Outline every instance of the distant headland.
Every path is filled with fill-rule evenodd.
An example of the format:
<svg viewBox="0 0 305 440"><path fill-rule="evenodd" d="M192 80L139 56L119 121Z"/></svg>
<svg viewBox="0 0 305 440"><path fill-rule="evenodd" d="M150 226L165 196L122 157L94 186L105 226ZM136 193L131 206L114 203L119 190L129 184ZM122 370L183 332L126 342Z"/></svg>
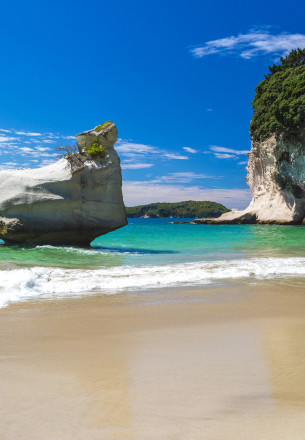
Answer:
<svg viewBox="0 0 305 440"><path fill-rule="evenodd" d="M226 207L219 203L208 201L181 201L183 202L171 203L153 203L131 207L126 207L126 213L128 218L199 218L203 217L208 218L215 218L229 211Z"/></svg>

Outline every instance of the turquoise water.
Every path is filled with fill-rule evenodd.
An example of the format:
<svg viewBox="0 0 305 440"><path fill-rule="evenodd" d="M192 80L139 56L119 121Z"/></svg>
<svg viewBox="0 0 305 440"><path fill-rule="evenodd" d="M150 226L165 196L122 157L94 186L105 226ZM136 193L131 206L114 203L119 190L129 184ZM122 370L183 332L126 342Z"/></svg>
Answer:
<svg viewBox="0 0 305 440"><path fill-rule="evenodd" d="M67 247L38 246L33 248L21 246L8 247L0 244L0 266L4 263L12 263L23 266L45 266L73 268L125 265L149 265L170 264L205 260L209 261L221 259L242 258L253 256L305 256L305 227L296 226L258 225L207 225L175 224L173 219L129 219L129 224L125 227L96 239L88 249ZM187 221L192 219L181 219L181 221Z"/></svg>
<svg viewBox="0 0 305 440"><path fill-rule="evenodd" d="M67 291L73 294L95 291L109 292L139 288L167 286L179 284L201 284L213 282L218 279L305 276L305 228L300 226L252 225L208 225L174 224L174 219L129 219L129 225L116 231L96 239L88 249L65 247L39 246L35 247L16 246L10 247L0 244L0 305L12 301L30 297L63 295Z"/></svg>

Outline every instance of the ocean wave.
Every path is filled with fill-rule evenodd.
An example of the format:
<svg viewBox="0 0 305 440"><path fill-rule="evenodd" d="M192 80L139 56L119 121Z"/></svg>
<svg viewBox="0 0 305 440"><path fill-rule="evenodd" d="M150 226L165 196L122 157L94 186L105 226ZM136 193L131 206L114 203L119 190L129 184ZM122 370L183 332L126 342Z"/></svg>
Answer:
<svg viewBox="0 0 305 440"><path fill-rule="evenodd" d="M78 254L95 255L98 253L104 255L108 255L109 253L105 247L102 251L100 248L95 248L87 249L74 247L64 246L41 245L40 245L37 246L32 249L35 250L40 250L38 249L44 250L44 249L64 252Z"/></svg>
<svg viewBox="0 0 305 440"><path fill-rule="evenodd" d="M67 269L38 267L13 269L0 271L0 308L12 302L21 301L28 299L41 298L48 299L82 295L94 292L113 293L125 290L134 290L184 285L197 285L209 283L216 280L247 278L261 279L266 278L282 277L305 276L305 258L271 258L257 258L234 260L226 260L210 262L206 261L159 266L118 266L110 268L89 269Z"/></svg>

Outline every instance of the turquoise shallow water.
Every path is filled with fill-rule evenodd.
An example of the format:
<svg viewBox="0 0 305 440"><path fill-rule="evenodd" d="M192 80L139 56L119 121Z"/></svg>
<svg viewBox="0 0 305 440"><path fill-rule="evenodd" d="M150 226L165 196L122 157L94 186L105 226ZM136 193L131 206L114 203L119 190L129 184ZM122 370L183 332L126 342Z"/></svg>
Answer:
<svg viewBox="0 0 305 440"><path fill-rule="evenodd" d="M68 292L72 295L87 292L114 292L119 290L138 289L185 284L201 284L214 282L221 279L244 278L248 279L261 278L305 276L305 228L298 226L242 225L206 225L174 224L174 219L129 219L129 225L114 232L98 238L86 249L67 247L40 246L34 247L8 247L0 244L0 304L4 305L12 301L40 296L45 297L63 296Z"/></svg>
<svg viewBox="0 0 305 440"><path fill-rule="evenodd" d="M254 256L266 257L305 256L305 227L296 226L258 225L205 225L175 224L173 219L129 219L129 224L125 227L96 239L88 249L83 249L68 247L39 246L32 248L19 246L7 247L0 244L0 267L10 263L23 266L45 266L70 268L127 265L148 265L171 264L205 260L210 261L222 259L243 258ZM191 219L178 219L185 222Z"/></svg>

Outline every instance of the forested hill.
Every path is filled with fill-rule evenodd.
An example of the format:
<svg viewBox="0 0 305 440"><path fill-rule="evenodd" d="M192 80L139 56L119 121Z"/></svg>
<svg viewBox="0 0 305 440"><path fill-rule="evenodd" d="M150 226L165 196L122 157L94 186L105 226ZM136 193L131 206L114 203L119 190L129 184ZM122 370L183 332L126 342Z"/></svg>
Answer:
<svg viewBox="0 0 305 440"><path fill-rule="evenodd" d="M154 203L132 207L126 207L127 217L134 218L148 217L153 218L167 218L171 217L176 218L210 218L208 217L216 218L230 210L218 203L207 201L183 201L185 202L171 203Z"/></svg>

